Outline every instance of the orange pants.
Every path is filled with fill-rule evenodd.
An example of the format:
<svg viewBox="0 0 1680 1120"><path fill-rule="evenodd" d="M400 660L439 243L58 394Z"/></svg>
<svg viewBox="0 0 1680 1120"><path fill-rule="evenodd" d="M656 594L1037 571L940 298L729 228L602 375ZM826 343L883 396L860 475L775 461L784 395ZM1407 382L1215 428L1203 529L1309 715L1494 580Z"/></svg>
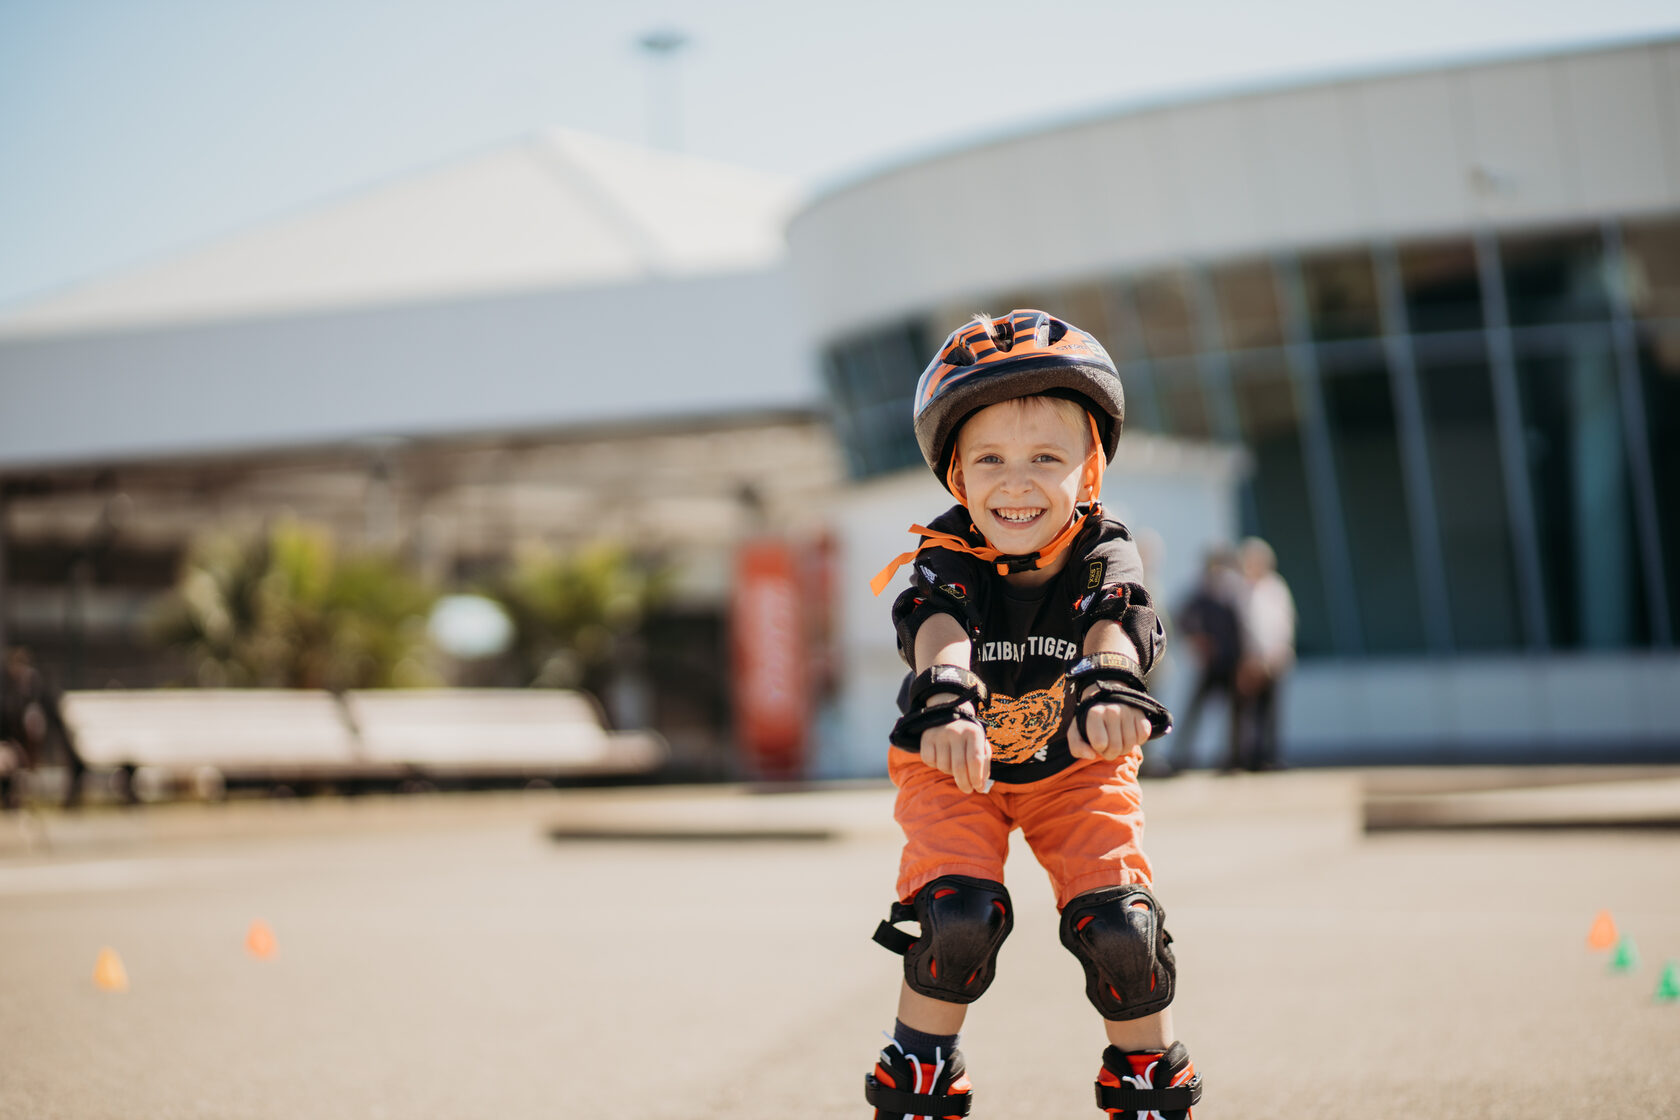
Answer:
<svg viewBox="0 0 1680 1120"><path fill-rule="evenodd" d="M927 883L944 875L963 875L1002 882L1010 832L1018 827L1051 881L1059 910L1076 896L1101 887L1151 883L1151 867L1140 846L1144 822L1137 776L1141 753L1136 751L1115 761L1081 760L1054 776L1024 785L995 784L989 793L963 794L949 775L924 764L918 754L894 748L890 753L889 774L898 790L894 814L906 837L897 885L899 900L907 902Z"/></svg>

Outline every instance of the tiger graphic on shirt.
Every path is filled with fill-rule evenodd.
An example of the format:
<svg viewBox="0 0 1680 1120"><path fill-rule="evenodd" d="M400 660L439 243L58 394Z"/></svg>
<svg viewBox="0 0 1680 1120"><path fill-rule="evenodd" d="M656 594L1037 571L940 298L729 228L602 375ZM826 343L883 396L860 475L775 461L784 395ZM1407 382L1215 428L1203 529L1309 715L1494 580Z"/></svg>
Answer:
<svg viewBox="0 0 1680 1120"><path fill-rule="evenodd" d="M996 693L992 694L982 718L991 748L991 759L1002 764L1045 760L1048 745L1062 726L1064 677L1059 677L1050 687L1027 692L1018 698Z"/></svg>

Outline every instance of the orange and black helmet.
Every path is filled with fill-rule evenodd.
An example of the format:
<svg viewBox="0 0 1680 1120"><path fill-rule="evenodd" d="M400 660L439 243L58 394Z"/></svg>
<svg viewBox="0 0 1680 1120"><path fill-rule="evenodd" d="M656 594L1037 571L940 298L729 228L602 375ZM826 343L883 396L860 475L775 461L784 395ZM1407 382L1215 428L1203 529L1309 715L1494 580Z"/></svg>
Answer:
<svg viewBox="0 0 1680 1120"><path fill-rule="evenodd" d="M914 400L914 428L924 459L942 481L947 480L958 429L972 413L1002 401L1034 395L1066 396L1081 403L1095 420L1107 462L1113 460L1123 422L1125 401L1117 369L1102 345L1090 334L1042 311L1023 308L992 320L980 315L951 333L920 378Z"/></svg>

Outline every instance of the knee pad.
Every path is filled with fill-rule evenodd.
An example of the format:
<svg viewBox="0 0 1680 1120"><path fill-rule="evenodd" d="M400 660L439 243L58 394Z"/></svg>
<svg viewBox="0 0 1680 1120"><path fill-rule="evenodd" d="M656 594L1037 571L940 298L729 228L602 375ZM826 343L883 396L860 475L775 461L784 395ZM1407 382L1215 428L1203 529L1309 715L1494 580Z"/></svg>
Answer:
<svg viewBox="0 0 1680 1120"><path fill-rule="evenodd" d="M1105 1019L1122 1021L1140 1018L1166 1008L1172 1002L1176 969L1161 907L1146 886L1134 885L1096 889L1074 898L1063 911L1060 930L1062 943L1081 961L1087 976L1086 996Z"/></svg>
<svg viewBox="0 0 1680 1120"><path fill-rule="evenodd" d="M1014 925L1012 903L1005 887L999 882L961 876L944 876L925 885L909 904L894 903L890 919L878 927L874 940L905 958L905 980L913 991L942 1001L968 1004L983 994L994 978L997 953ZM916 920L922 932L914 937L895 927L898 922Z"/></svg>

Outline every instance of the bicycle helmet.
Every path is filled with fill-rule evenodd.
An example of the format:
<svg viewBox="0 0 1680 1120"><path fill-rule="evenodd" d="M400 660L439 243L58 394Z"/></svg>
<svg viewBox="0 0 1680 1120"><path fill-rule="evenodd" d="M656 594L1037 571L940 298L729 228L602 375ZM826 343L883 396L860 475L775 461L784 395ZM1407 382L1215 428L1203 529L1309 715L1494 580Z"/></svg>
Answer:
<svg viewBox="0 0 1680 1120"><path fill-rule="evenodd" d="M951 333L920 377L914 399L914 430L925 461L946 485L961 423L978 410L1006 400L1036 395L1068 396L1084 406L1096 422L1106 462L1113 459L1124 420L1124 395L1116 367L1101 344L1090 334L1041 310L1019 309L992 320L980 315Z"/></svg>
<svg viewBox="0 0 1680 1120"><path fill-rule="evenodd" d="M1040 310L1020 309L992 320L980 315L950 334L919 380L914 401L914 428L923 457L949 491L966 507L968 498L953 469L956 436L963 423L978 410L1008 400L1039 395L1059 396L1074 400L1085 409L1095 442L1083 468L1088 504L1039 551L1025 555L1004 554L988 543L978 544L915 524L909 530L922 538L916 549L897 556L870 581L878 596L901 566L927 548L944 548L970 554L995 567L999 575L1045 568L1064 552L1091 517L1100 515L1103 468L1115 455L1124 415L1123 390L1115 366L1100 343L1091 335Z"/></svg>

